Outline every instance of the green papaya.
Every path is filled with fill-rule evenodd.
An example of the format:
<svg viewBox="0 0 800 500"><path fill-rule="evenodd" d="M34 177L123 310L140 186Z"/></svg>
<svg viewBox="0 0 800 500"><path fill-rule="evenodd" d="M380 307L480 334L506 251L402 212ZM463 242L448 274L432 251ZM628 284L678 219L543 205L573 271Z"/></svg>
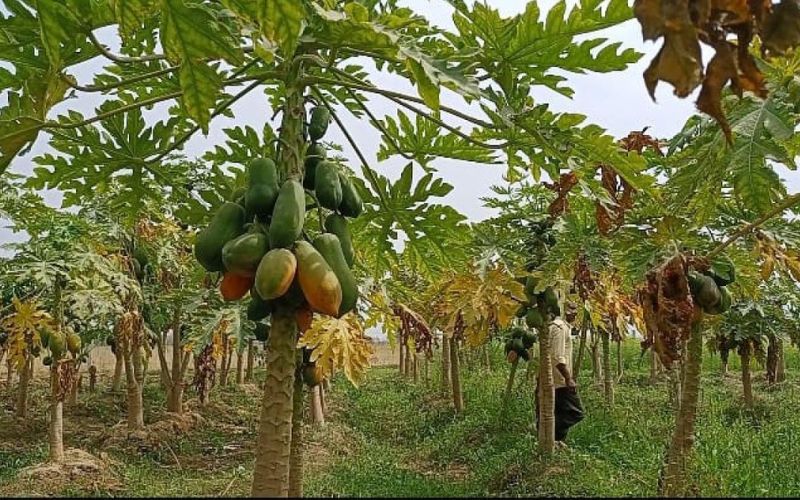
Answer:
<svg viewBox="0 0 800 500"><path fill-rule="evenodd" d="M508 339L510 340L507 340L504 346L504 352L506 355L513 350L513 339Z"/></svg>
<svg viewBox="0 0 800 500"><path fill-rule="evenodd" d="M271 160L267 158L259 158L252 161L248 167L248 187L245 197L245 206L248 216L257 215L261 220L265 220L271 214L277 200L279 192L278 176L275 163Z"/></svg>
<svg viewBox="0 0 800 500"><path fill-rule="evenodd" d="M290 250L281 248L269 251L261 260L258 267L254 286L259 296L265 300L274 300L284 295L290 287L295 277L297 266L297 261L294 255Z"/></svg>
<svg viewBox="0 0 800 500"><path fill-rule="evenodd" d="M538 284L538 279L533 276L526 276L524 284L524 292L529 302L534 303L536 302L536 287Z"/></svg>
<svg viewBox="0 0 800 500"><path fill-rule="evenodd" d="M133 252L133 258L139 262L140 266L144 269L149 263L149 257L146 251L140 246L136 246Z"/></svg>
<svg viewBox="0 0 800 500"><path fill-rule="evenodd" d="M304 174L303 184L306 189L313 190L315 187L316 169L319 163L327 158L327 151L321 144L311 144L308 148L304 165L305 175Z"/></svg>
<svg viewBox="0 0 800 500"><path fill-rule="evenodd" d="M334 163L327 161L321 161L316 168L315 181L315 191L318 202L323 207L332 210L337 210L342 202L342 189L337 167Z"/></svg>
<svg viewBox="0 0 800 500"><path fill-rule="evenodd" d="M337 236L331 233L323 233L315 238L313 244L337 276L342 290L342 299L338 315L340 317L355 308L359 293L356 281L347 263L343 253L342 247Z"/></svg>
<svg viewBox="0 0 800 500"><path fill-rule="evenodd" d="M363 203L361 198L351 180L346 174L339 172L339 177L342 193L342 197L339 209L342 215L353 218L357 217L363 212Z"/></svg>
<svg viewBox="0 0 800 500"><path fill-rule="evenodd" d="M51 337L52 333L49 329L45 328L43 328L43 329L39 331L40 342L42 346L42 347L47 348L49 343L50 335Z"/></svg>
<svg viewBox="0 0 800 500"><path fill-rule="evenodd" d="M250 293L251 298L247 308L246 315L247 319L251 321L259 321L269 316L272 310L271 304L260 297L254 287Z"/></svg>
<svg viewBox="0 0 800 500"><path fill-rule="evenodd" d="M710 276L702 275L698 278L701 282L698 292L695 297L695 298L702 309L707 312L717 307L721 300L721 295L720 288Z"/></svg>
<svg viewBox="0 0 800 500"><path fill-rule="evenodd" d="M310 119L308 125L308 130L309 138L313 141L318 141L324 136L327 130L331 117L330 111L325 106L318 106L312 110Z"/></svg>
<svg viewBox="0 0 800 500"><path fill-rule="evenodd" d="M66 336L66 342L68 351L73 354L77 354L80 350L82 343L81 339L76 333L71 333Z"/></svg>
<svg viewBox="0 0 800 500"><path fill-rule="evenodd" d="M261 322L257 322L255 328L254 333L255 339L262 342L266 342L268 338L270 329L270 324Z"/></svg>
<svg viewBox="0 0 800 500"><path fill-rule="evenodd" d="M730 309L732 303L732 299L730 294L725 287L719 287L720 295L720 299L719 303L705 311L709 314L713 315L717 315L722 314L726 312Z"/></svg>
<svg viewBox="0 0 800 500"><path fill-rule="evenodd" d="M525 331L523 334L522 339L525 349L529 349L535 344L537 340L537 336L533 332Z"/></svg>
<svg viewBox="0 0 800 500"><path fill-rule="evenodd" d="M347 220L342 216L334 213L328 216L325 221L324 225L326 232L334 234L338 237L346 261L349 267L352 268L354 263L354 252L350 233Z"/></svg>
<svg viewBox="0 0 800 500"><path fill-rule="evenodd" d="M50 337L49 346L53 359L59 359L65 352L67 348L67 340L65 334L58 332L54 332Z"/></svg>
<svg viewBox="0 0 800 500"><path fill-rule="evenodd" d="M532 308L527 311L525 318L526 323L528 327L533 328L540 328L544 326L544 319L540 311L536 308Z"/></svg>
<svg viewBox="0 0 800 500"><path fill-rule="evenodd" d="M222 250L226 243L240 235L244 232L245 214L244 209L236 203L227 202L220 208L206 228L198 233L195 240L194 253L199 263L209 272L223 271Z"/></svg>
<svg viewBox="0 0 800 500"><path fill-rule="evenodd" d="M222 258L226 271L246 277L250 277L254 276L263 256L268 252L269 248L268 236L261 231L258 226L253 226L252 230L235 238L224 245L222 252Z"/></svg>
<svg viewBox="0 0 800 500"><path fill-rule="evenodd" d="M290 248L300 236L302 231L306 208L305 199L305 193L301 184L293 179L285 181L281 188L276 202L273 211L269 234L270 248Z"/></svg>

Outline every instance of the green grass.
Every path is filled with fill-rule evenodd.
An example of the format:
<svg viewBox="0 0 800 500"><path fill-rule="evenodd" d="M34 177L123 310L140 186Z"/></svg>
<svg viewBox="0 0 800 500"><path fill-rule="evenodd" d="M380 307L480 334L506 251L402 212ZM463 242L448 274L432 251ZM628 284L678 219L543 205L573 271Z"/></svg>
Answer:
<svg viewBox="0 0 800 500"><path fill-rule="evenodd" d="M612 410L605 406L602 388L593 385L588 359L580 376L580 389L587 417L569 433L569 448L549 457L539 456L534 426L533 385L525 379L527 365L519 368L513 399L503 414L501 400L509 368L498 349L494 352L492 371L468 362L464 370L465 413L455 415L449 396L439 391L437 367L433 367L431 388L401 378L394 367L372 369L362 386L357 389L338 377L328 397L331 410L326 427L307 427L305 494L327 496L644 496L655 495L662 458L672 430L674 416L667 381L650 386L648 359L640 359L637 343L629 342L624 347L625 375L616 388L616 404ZM82 395L78 407L65 409L65 439L67 447L78 447L96 455L106 453L112 462L112 481L97 484L75 482L35 492L14 479L21 469L46 459L46 386L40 380L32 391L30 417L24 424L14 420L9 410L13 405L12 395L0 395L0 496L39 494L85 496L245 496L249 494L260 399L258 388L215 387L208 406L200 410L192 400L189 407L203 415L204 423L183 433L150 444L107 440L108 430L124 419L125 395L104 392ZM706 355L691 477L691 493L706 496L783 496L800 494L800 412L799 357L792 347L787 358L789 382L766 388L761 367L754 369L755 409L743 410L737 360L732 357L729 377L721 377L719 359ZM164 395L153 376L144 393L146 423L163 421Z"/></svg>

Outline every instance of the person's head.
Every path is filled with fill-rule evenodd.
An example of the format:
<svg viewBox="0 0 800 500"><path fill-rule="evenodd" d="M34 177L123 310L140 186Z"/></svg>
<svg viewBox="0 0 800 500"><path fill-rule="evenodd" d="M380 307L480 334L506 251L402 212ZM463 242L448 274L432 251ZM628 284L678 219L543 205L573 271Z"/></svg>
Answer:
<svg viewBox="0 0 800 500"><path fill-rule="evenodd" d="M566 303L565 320L572 325L577 317L577 313L578 311L577 307L572 301Z"/></svg>

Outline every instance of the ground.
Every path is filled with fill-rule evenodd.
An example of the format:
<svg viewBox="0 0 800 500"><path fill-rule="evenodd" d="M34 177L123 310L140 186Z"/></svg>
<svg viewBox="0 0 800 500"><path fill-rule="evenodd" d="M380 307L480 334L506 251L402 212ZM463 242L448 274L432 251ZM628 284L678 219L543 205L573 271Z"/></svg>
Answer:
<svg viewBox="0 0 800 500"><path fill-rule="evenodd" d="M496 348L491 371L468 359L464 379L466 412L455 416L448 397L439 390L438 371L432 366L430 383L414 383L398 375L396 366L374 367L358 389L337 377L329 395L328 423L323 427L310 427L307 433L305 490L308 495L342 496L585 495L651 495L656 493L659 466L673 424L667 381L652 386L647 383L648 360L640 358L635 341L625 346L625 373L617 390L617 404L612 410L604 407L602 389L593 385L588 364L580 375L580 388L588 416L569 434L568 447L547 460L537 454L530 383L525 380L526 365L520 368L513 399L503 414L501 400L509 366ZM206 408L199 408L189 392L189 418L176 424L168 421L156 375L151 374L145 395L145 419L150 425L148 437L126 438L118 425L124 417L125 394L109 394L105 376L96 394L82 394L77 407L65 409L65 446L89 452L102 463L103 473L73 471L66 482L23 479L19 473L47 458L44 379L35 384L29 418L22 422L13 419L11 394L0 394L0 496L42 495L141 496L243 496L249 494L260 391L256 385L216 387ZM718 358L706 357L692 478L694 492L706 496L796 495L800 490L800 474L794 457L800 456L800 383L800 358L792 348L788 361L788 382L767 388L760 368L755 373L756 409L743 411L735 360L728 377L721 376Z"/></svg>

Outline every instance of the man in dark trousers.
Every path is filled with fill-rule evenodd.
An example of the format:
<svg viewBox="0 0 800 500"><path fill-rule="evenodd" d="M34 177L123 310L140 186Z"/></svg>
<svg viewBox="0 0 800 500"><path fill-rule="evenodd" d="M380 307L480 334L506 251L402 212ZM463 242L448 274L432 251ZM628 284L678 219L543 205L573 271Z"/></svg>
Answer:
<svg viewBox="0 0 800 500"><path fill-rule="evenodd" d="M583 419L583 408L577 392L577 385L570 371L572 364L572 339L570 323L574 322L577 310L574 304L569 303L567 307L566 321L557 315L551 315L552 320L549 325L549 330L552 349L553 376L555 392L555 441L560 446L565 446L564 441L566 439L568 430ZM540 384L537 383L536 399L537 428L539 424L539 394Z"/></svg>

